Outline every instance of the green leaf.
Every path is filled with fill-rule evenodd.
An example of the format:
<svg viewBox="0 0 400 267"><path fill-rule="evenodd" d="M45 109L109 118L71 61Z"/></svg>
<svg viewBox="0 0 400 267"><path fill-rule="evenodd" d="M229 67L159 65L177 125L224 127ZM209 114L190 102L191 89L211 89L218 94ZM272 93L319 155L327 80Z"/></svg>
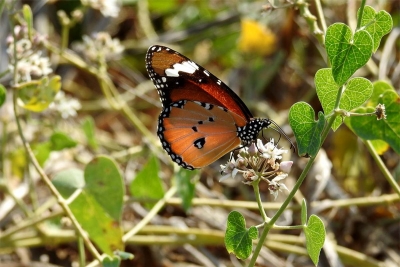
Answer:
<svg viewBox="0 0 400 267"><path fill-rule="evenodd" d="M60 172L53 178L52 182L57 189L65 199L69 198L77 189L83 189L85 186L84 174L82 170L73 168L65 170L64 170Z"/></svg>
<svg viewBox="0 0 400 267"><path fill-rule="evenodd" d="M93 196L96 200L113 219L117 221L121 221L123 205L124 189L124 183L119 169L116 163L112 158L105 156L98 156L86 165L85 171L86 191Z"/></svg>
<svg viewBox="0 0 400 267"><path fill-rule="evenodd" d="M86 167L83 175L85 179L82 179L82 172L78 170L72 170L61 172L54 178L53 182L64 198L69 198L78 188L80 191L69 205L76 219L94 242L105 254L112 255L114 250L123 250L121 220L122 206L123 202L124 190L122 178L118 169L114 161L104 156L100 156L93 159Z"/></svg>
<svg viewBox="0 0 400 267"><path fill-rule="evenodd" d="M257 228L253 226L247 229L245 219L240 213L236 211L232 211L228 216L226 233L225 234L225 245L229 253L235 254L237 258L241 259L245 259L249 257L252 251L252 240L258 238L258 232Z"/></svg>
<svg viewBox="0 0 400 267"><path fill-rule="evenodd" d="M187 170L180 168L177 174L176 175L176 182L179 196L182 198L182 206L186 213L187 212L191 206L192 200L194 196L195 190L196 181L194 181L193 177L197 176L199 172L195 172Z"/></svg>
<svg viewBox="0 0 400 267"><path fill-rule="evenodd" d="M309 157L316 155L319 149L321 142L321 135L323 128L325 124L325 119L323 114L319 113L318 117L318 121L315 121L315 113L312 107L308 104L304 102L298 102L293 105L290 109L289 114L289 123L295 135L296 139L298 145L299 155Z"/></svg>
<svg viewBox="0 0 400 267"><path fill-rule="evenodd" d="M105 257L102 261L102 266L105 267L119 267L121 262L121 259L118 257L110 257L109 256Z"/></svg>
<svg viewBox="0 0 400 267"><path fill-rule="evenodd" d="M389 13L383 10L376 13L375 9L368 5L364 7L363 14L361 22L361 27L366 27L365 29L371 36L373 40L373 52L376 52L380 44L381 38L385 35L390 32L393 26L393 22L391 17ZM357 17L359 17L360 10L357 11Z"/></svg>
<svg viewBox="0 0 400 267"><path fill-rule="evenodd" d="M6 97L6 88L4 86L0 84L0 107L4 104Z"/></svg>
<svg viewBox="0 0 400 267"><path fill-rule="evenodd" d="M366 140L371 140L380 139L388 143L396 152L400 154L400 97L396 92L389 90L380 95L378 102L385 105L387 118L378 121L375 116L352 116L346 119L346 124L348 121L348 126L360 137ZM371 113L375 111L375 108L371 107L362 107L352 111L356 113Z"/></svg>
<svg viewBox="0 0 400 267"><path fill-rule="evenodd" d="M371 82L364 78L353 78L344 86L344 90L339 104L339 108L344 110L349 111L363 104L371 95L373 90L373 86ZM315 82L317 94L319 98L323 108L325 114L331 114L334 108L338 92L340 87L336 84L333 78L332 73L330 68L326 68L318 70L315 76ZM342 117L337 117L332 126L332 128L335 132L340 125L341 125L342 121Z"/></svg>
<svg viewBox="0 0 400 267"><path fill-rule="evenodd" d="M323 108L325 114L332 114L336 101L337 96L340 86L337 85L333 78L332 73L332 68L326 68L324 69L319 69L315 75L315 81L316 91L319 99ZM341 125L342 119L338 116L332 126L333 130L335 130Z"/></svg>
<svg viewBox="0 0 400 267"><path fill-rule="evenodd" d="M140 172L136 175L135 179L131 182L130 187L130 191L132 196L139 199L144 200L150 200L152 203L145 203L145 207L149 209L153 207L157 200L161 199L164 195L164 191L161 180L158 175L159 169L159 165L157 160L153 155L147 163Z"/></svg>
<svg viewBox="0 0 400 267"><path fill-rule="evenodd" d="M381 140L371 140L371 143L375 150L379 155L383 155L390 147L389 144Z"/></svg>
<svg viewBox="0 0 400 267"><path fill-rule="evenodd" d="M308 225L304 227L304 231L306 239L306 243L307 251L311 259L315 265L316 266L318 265L319 257L320 252L323 246L325 239L325 230L324 225L322 221L319 217L315 215L311 215L308 221Z"/></svg>
<svg viewBox="0 0 400 267"><path fill-rule="evenodd" d="M27 83L18 90L18 96L22 103L22 107L28 110L36 112L40 112L48 108L48 107L53 101L56 95L59 91L61 87L61 80L60 76L54 76L49 81L48 77L44 77L39 81L35 81Z"/></svg>
<svg viewBox="0 0 400 267"><path fill-rule="evenodd" d="M394 88L388 83L385 81L377 81L373 83L373 92L371 96L371 97L367 103L367 106L373 107L375 108L379 103L379 102L381 95L387 91L390 91L395 92Z"/></svg>
<svg viewBox="0 0 400 267"><path fill-rule="evenodd" d="M306 200L304 199L302 200L301 213L301 221L302 225L306 225L307 221L307 209Z"/></svg>
<svg viewBox="0 0 400 267"><path fill-rule="evenodd" d="M44 164L49 157L52 149L51 143L47 141L44 142L35 144L32 145L32 149L36 158L41 166L44 166Z"/></svg>
<svg viewBox="0 0 400 267"><path fill-rule="evenodd" d="M349 27L342 23L336 23L328 27L326 34L326 50L332 66L332 72L335 82L341 87L355 72L357 70L366 64L372 54L373 44L372 38L367 31L361 30L355 33L354 38Z"/></svg>
<svg viewBox="0 0 400 267"><path fill-rule="evenodd" d="M96 150L98 147L97 141L95 137L95 125L94 121L92 117L89 116L85 118L82 123L82 128L84 132L88 143L91 148Z"/></svg>
<svg viewBox="0 0 400 267"><path fill-rule="evenodd" d="M77 144L78 143L74 140L68 135L64 133L60 132L54 132L50 138L51 146L52 150L59 151L66 148L71 148L76 146Z"/></svg>
<svg viewBox="0 0 400 267"><path fill-rule="evenodd" d="M373 84L369 80L360 77L356 77L349 80L346 86L339 105L340 108L349 111L360 106L369 99L372 94L373 90Z"/></svg>
<svg viewBox="0 0 400 267"><path fill-rule="evenodd" d="M107 214L103 208L95 198L84 189L74 200L70 205L70 207L74 215L84 230L88 233L91 240L106 254L111 255L115 249L123 250L124 246L122 242L122 238L123 232L119 221L114 220L109 214Z"/></svg>

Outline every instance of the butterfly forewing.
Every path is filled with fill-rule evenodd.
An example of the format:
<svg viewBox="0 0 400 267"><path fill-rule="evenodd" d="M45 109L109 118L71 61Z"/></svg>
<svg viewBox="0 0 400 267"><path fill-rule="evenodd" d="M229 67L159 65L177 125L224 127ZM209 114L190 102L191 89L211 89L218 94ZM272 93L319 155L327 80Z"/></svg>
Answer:
<svg viewBox="0 0 400 267"><path fill-rule="evenodd" d="M150 77L158 90L163 106L166 107L171 103L181 100L187 100L203 102L212 104L229 109L232 112L248 120L253 117L251 113L241 99L226 85L219 79L205 69L179 53L167 47L155 45L149 48L146 57L146 67Z"/></svg>

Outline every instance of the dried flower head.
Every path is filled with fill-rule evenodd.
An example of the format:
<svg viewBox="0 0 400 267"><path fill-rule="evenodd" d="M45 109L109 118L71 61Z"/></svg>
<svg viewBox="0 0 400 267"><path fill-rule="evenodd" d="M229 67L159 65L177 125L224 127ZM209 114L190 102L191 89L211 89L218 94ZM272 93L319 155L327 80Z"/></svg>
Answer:
<svg viewBox="0 0 400 267"><path fill-rule="evenodd" d="M287 190L287 187L280 181L287 177L293 163L292 161L284 161L280 162L283 153L287 153L287 150L281 149L276 146L273 139L272 139L264 145L258 138L257 144L252 143L249 147L245 147L240 149L236 159L232 156L230 161L225 165L221 165L222 172L223 176L221 177L220 181L230 178L235 178L239 173L243 176L245 184L250 184L259 179L266 180L269 184L270 193L277 197L279 192L283 189Z"/></svg>
<svg viewBox="0 0 400 267"><path fill-rule="evenodd" d="M375 113L377 117L377 120L386 119L386 114L385 105L383 104L378 104L375 109Z"/></svg>

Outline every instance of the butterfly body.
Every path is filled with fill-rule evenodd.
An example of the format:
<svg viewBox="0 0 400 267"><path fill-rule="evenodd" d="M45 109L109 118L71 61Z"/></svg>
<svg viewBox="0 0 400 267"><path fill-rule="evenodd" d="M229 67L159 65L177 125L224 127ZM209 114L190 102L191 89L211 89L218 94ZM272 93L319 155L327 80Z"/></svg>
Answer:
<svg viewBox="0 0 400 267"><path fill-rule="evenodd" d="M170 156L173 161L184 168L191 170L209 165L227 153L242 145L246 146L255 141L260 131L270 125L272 121L268 119L253 118L251 113L241 99L226 85L219 79L205 69L179 53L167 47L155 45L150 47L146 56L146 67L150 77L158 91L163 108L159 116L157 133L163 148Z"/></svg>

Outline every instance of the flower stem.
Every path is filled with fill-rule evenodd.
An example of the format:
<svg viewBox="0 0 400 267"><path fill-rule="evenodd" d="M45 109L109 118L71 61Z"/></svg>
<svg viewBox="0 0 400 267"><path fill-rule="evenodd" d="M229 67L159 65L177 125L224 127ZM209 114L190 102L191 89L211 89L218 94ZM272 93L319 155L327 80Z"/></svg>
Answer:
<svg viewBox="0 0 400 267"><path fill-rule="evenodd" d="M262 216L264 222L268 222L270 220L266 214L264 209L263 206L263 204L260 195L259 187L259 183L261 179L257 179L257 180L252 183L252 184L254 191L256 199L260 213Z"/></svg>

